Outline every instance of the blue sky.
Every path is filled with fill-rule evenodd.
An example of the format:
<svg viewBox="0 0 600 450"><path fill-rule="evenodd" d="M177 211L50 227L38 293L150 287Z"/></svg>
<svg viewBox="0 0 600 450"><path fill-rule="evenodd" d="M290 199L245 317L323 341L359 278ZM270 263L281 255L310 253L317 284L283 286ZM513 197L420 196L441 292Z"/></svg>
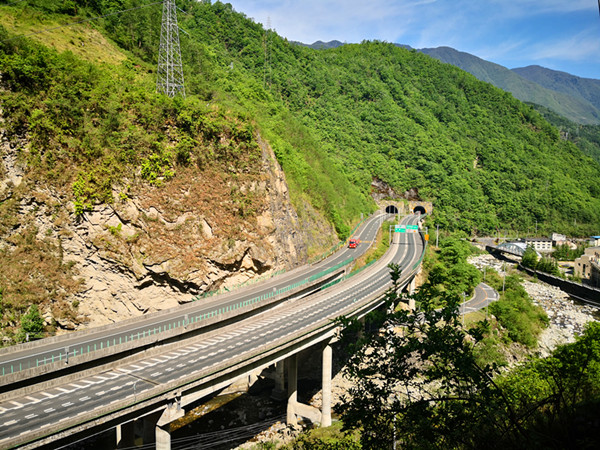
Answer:
<svg viewBox="0 0 600 450"><path fill-rule="evenodd" d="M510 68L538 65L583 77L600 79L600 19L597 0L336 0L222 0L232 4L235 10L266 26L269 17L272 27L278 34L291 40L311 43L318 40L326 41L335 40L352 43L375 39L396 43L407 44L415 48L449 46Z"/></svg>

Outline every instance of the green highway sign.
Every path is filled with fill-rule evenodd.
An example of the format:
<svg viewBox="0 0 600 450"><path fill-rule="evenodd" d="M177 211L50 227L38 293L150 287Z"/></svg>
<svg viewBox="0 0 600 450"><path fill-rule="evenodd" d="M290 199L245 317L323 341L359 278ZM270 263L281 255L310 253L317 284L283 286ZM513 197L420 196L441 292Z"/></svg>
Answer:
<svg viewBox="0 0 600 450"><path fill-rule="evenodd" d="M395 232L405 233L407 228L405 225L395 225Z"/></svg>

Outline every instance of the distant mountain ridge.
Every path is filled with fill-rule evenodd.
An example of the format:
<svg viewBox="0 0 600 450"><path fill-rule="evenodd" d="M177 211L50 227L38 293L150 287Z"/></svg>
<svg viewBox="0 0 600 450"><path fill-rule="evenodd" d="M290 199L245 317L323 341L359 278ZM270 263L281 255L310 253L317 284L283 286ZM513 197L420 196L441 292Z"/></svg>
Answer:
<svg viewBox="0 0 600 450"><path fill-rule="evenodd" d="M306 47L312 48L317 50L335 48L345 45L345 43L337 40L333 40L328 42L324 42L319 40L311 44L307 44L300 42L296 41L292 41L292 43Z"/></svg>
<svg viewBox="0 0 600 450"><path fill-rule="evenodd" d="M512 71L523 77L540 85L545 88L560 92L589 101L595 107L600 110L600 80L587 78L578 77L565 72L552 70L536 65L512 69Z"/></svg>
<svg viewBox="0 0 600 450"><path fill-rule="evenodd" d="M482 59L468 53L458 51L449 47L419 49L419 51L446 63L454 65L472 74L482 81L488 82L506 91L510 92L519 100L544 106L577 123L586 124L595 124L600 123L600 80L585 79L569 74L535 66L511 70L497 64Z"/></svg>
<svg viewBox="0 0 600 450"><path fill-rule="evenodd" d="M442 62L454 65L470 73L482 81L490 83L510 93L519 100L543 106L576 123L589 125L600 123L600 80L582 78L563 72L556 71L538 66L530 66L522 68L510 69L495 63L487 61L471 54L447 47L416 49ZM312 44L305 44L296 42L296 44L315 49L327 49L336 48L345 44L337 40L327 42L317 41ZM408 49L413 48L404 44L395 44L396 46Z"/></svg>

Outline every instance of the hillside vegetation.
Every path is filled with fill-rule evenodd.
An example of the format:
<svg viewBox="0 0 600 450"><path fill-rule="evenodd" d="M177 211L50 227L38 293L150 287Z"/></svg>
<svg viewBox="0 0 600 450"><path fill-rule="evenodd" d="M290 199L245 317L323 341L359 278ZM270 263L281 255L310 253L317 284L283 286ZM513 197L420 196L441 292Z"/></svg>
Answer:
<svg viewBox="0 0 600 450"><path fill-rule="evenodd" d="M272 80L270 94L281 99L294 116L300 118L321 150L366 195L373 177L386 181L400 193L416 187L422 198L434 201L437 219L443 227L459 229L469 232L492 233L499 226L525 231L537 222L545 224L545 230L560 229L568 233L585 234L596 229L599 217L598 164L582 155L576 147L561 140L558 132L537 113L508 94L453 67L442 64L424 55L383 43L371 42L318 51L289 44L272 33L267 33L269 63L266 80ZM205 3L197 6L204 15L201 27L193 30L203 35L199 41L213 43L259 80L264 77L265 33L225 5L218 3L209 8ZM255 94L232 86L240 101L245 102ZM278 155L285 163L293 156L279 149Z"/></svg>
<svg viewBox="0 0 600 450"><path fill-rule="evenodd" d="M597 124L600 120L600 111L596 92L597 86L593 86L593 81L538 67L539 70L530 70L533 68L512 69L484 60L468 53L458 51L449 47L419 49L419 51L429 55L445 63L451 64L472 74L482 81L488 82L510 93L516 98L522 101L542 105L575 122L583 124ZM565 77L554 77L554 84L547 81L555 74L561 74ZM587 89L578 89L573 87L579 84Z"/></svg>
<svg viewBox="0 0 600 450"><path fill-rule="evenodd" d="M343 237L353 217L370 208L370 182L376 177L390 184L398 193L417 188L422 199L433 200L440 226L490 234L501 226L525 231L537 222L545 225L544 229L579 234L595 233L600 217L599 166L571 144L561 141L558 131L547 123L539 114L502 91L479 81L462 71L421 54L384 43L371 42L318 51L293 45L233 10L229 4L180 1L180 26L190 34L181 36L188 94L186 102L155 100L172 106L174 115L197 117L207 122L206 106L188 107L198 100L224 106L246 121L252 121L272 145L288 177L296 202L301 195L326 212ZM154 6L132 14L118 14L105 19L102 27L115 42L151 65L130 69L130 76L140 78L140 96L153 97L151 84L158 40L160 13ZM137 0L103 3L91 1L72 13L80 16L101 14L142 4ZM178 134L184 129L179 121L175 123ZM73 116L68 110L59 115Z"/></svg>
<svg viewBox="0 0 600 450"><path fill-rule="evenodd" d="M99 205L126 201L143 187L154 189L157 196L183 195L187 182L201 176L203 197L193 198L207 209L219 208L230 214L220 232L238 233L237 222L255 220L260 202L246 187L265 183L259 168L262 156L260 142L268 141L285 173L292 201L300 217L310 208L318 211L332 223L339 237L344 239L362 214L375 210L370 188L374 178L386 182L401 195L408 191L434 203L435 222L448 231L459 230L467 234L494 234L499 227L522 231L535 227L578 235L597 234L600 221L600 165L567 141L539 113L504 92L460 70L415 51L380 42L365 42L321 51L294 45L221 2L178 0L187 97L171 99L154 92L161 16L160 5L138 0L88 0L74 1L30 0L26 2L0 4L0 57L4 172L17 163L25 168L21 186L5 182L8 173L0 173L0 254L6 268L0 274L5 323L15 326L30 303L62 302L61 311L69 310L73 293L81 289L76 267L65 261L59 227ZM117 227L107 239L97 245L108 250L137 248L127 258L146 258L142 251L158 253L149 234L147 244L134 243L139 234L132 234L125 243ZM40 204L46 205L55 228L44 237L33 219ZM23 265L23 254L32 260Z"/></svg>
<svg viewBox="0 0 600 450"><path fill-rule="evenodd" d="M562 138L574 143L585 154L591 157L595 160L600 163L600 125L582 125L571 121L557 114L553 111L540 105L531 105L537 110L552 124L561 132Z"/></svg>

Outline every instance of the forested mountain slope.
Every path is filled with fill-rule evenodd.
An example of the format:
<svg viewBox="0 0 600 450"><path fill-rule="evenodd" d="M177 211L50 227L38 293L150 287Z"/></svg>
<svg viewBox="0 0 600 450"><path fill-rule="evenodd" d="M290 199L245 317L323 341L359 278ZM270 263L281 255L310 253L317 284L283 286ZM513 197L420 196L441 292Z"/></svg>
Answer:
<svg viewBox="0 0 600 450"><path fill-rule="evenodd" d="M458 51L449 47L440 47L436 48L425 48L418 50L443 62L454 65L472 74L478 78L511 93L520 100L544 106L577 123L588 124L597 124L600 120L600 105L598 101L597 85L600 84L599 80L587 80L567 74L553 71L536 66L511 70L502 66L482 59L470 54ZM577 89L585 84L586 89Z"/></svg>
<svg viewBox="0 0 600 450"><path fill-rule="evenodd" d="M581 149L583 153L591 157L600 163L600 125L582 125L569 120L549 109L538 105L532 105L552 124L560 131L562 138L574 143L577 147Z"/></svg>
<svg viewBox="0 0 600 450"><path fill-rule="evenodd" d="M590 103L597 109L600 109L600 80L578 77L565 72L553 70L539 66L535 65L521 68L515 68L511 70L522 77L534 82L543 87L557 92L561 92L573 97L581 99Z"/></svg>
<svg viewBox="0 0 600 450"><path fill-rule="evenodd" d="M0 190L0 255L12 270L0 273L5 325L15 326L28 305L40 301L53 319L78 316L77 305L96 295L113 308L117 298L139 313L149 310L143 295L159 285L153 296L201 292L248 279L305 259L334 238L318 217L325 217L341 237L346 237L362 213L372 212L371 184L377 177L401 193L411 191L434 203L435 220L445 229L484 234L494 233L498 227L524 231L538 223L541 230L583 235L597 233L600 222L600 165L560 137L559 132L532 109L506 93L458 69L417 52L376 41L319 51L294 45L237 12L228 4L178 0L187 98L169 99L154 92L161 14L159 5L137 0L59 2L34 0L1 7L0 53L3 144ZM115 274L132 289L106 290ZM93 267L104 267L106 273L89 286ZM289 191L272 161L271 148L284 171ZM25 253L33 256L25 266L16 263Z"/></svg>
<svg viewBox="0 0 600 450"><path fill-rule="evenodd" d="M273 105L283 102L287 110L302 120L306 128L303 136L314 140L311 146L325 152L338 170L366 194L374 176L384 180L400 192L416 188L424 199L433 200L441 226L491 233L499 226L525 230L536 223L545 223L546 230L555 229L584 234L596 229L598 222L599 164L584 156L574 145L562 141L557 130L548 124L539 114L510 95L452 66L440 63L425 55L384 43L368 42L319 51L290 44L271 32L267 33L224 4L203 4L181 20L186 29L198 35L198 42L220 51L259 81L266 80ZM234 71L230 72L225 90L236 94L238 102L245 104L260 97L262 87L254 85L254 92L234 82L233 76L240 76ZM291 169L295 155L273 142L274 148L285 168ZM272 116L264 118L258 116L259 126L272 120ZM270 64L265 65L265 53Z"/></svg>

